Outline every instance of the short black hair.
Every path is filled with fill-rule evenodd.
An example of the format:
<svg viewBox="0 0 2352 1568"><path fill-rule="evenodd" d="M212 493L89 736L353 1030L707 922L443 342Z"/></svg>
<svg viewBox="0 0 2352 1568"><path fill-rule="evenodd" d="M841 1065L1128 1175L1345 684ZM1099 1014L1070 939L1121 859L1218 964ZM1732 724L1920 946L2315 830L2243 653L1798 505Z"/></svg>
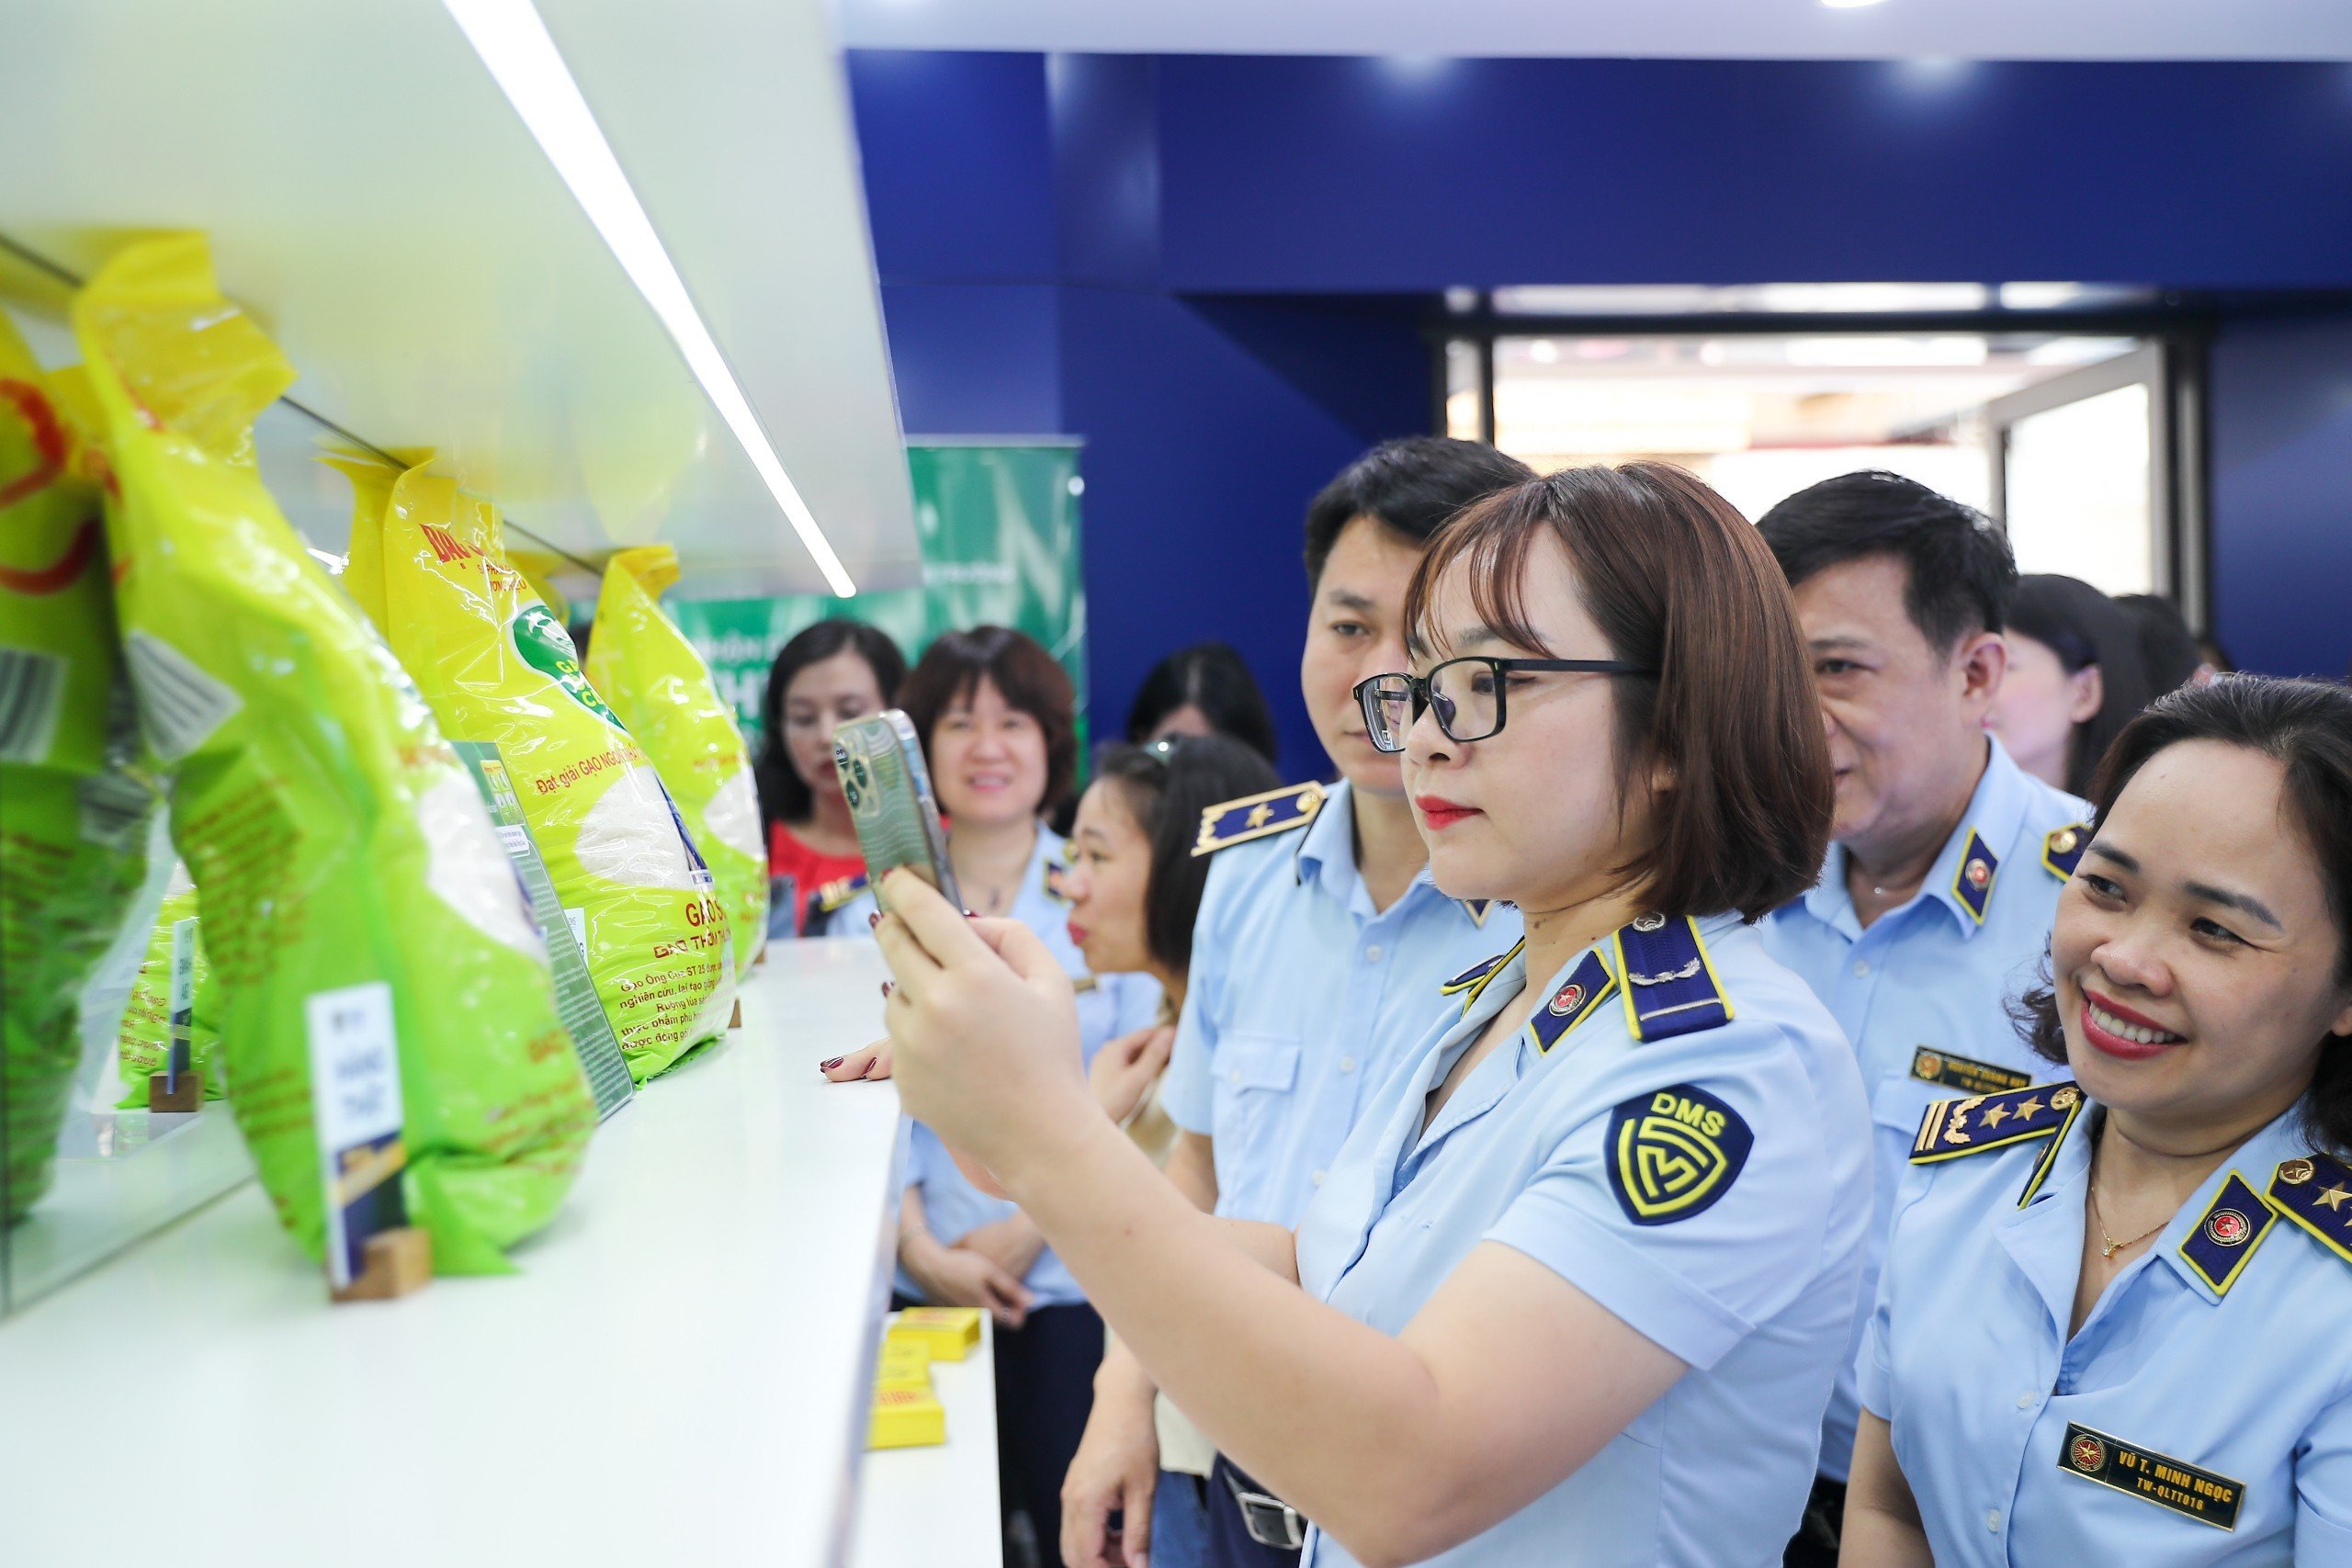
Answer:
<svg viewBox="0 0 2352 1568"><path fill-rule="evenodd" d="M2161 752L2177 744L2208 739L2255 750L2283 764L2285 807L2308 842L2338 935L2333 977L2339 988L2352 989L2352 692L2332 682L2231 674L2203 686L2187 686L2159 698L2123 729L2099 768L2091 790L2095 832L2137 773ZM2314 1149L2342 1156L2352 1153L2352 1038L2325 1036L2316 1074L2303 1101L2302 1132ZM2043 1059L2064 1064L2067 1053L2054 993L2046 980L2011 1008L2026 1042Z"/></svg>
<svg viewBox="0 0 2352 1568"><path fill-rule="evenodd" d="M1374 447L1342 469L1311 502L1306 512L1305 558L1310 589L1319 584L1320 574L1340 535L1357 517L1370 517L1417 547L1425 545L1440 527L1474 501L1536 477L1528 466L1486 444L1449 437L1421 436L1391 440Z"/></svg>
<svg viewBox="0 0 2352 1568"><path fill-rule="evenodd" d="M1757 524L1792 589L1825 569L1879 554L1899 558L1908 567L1905 600L1907 616L1937 651L1950 653L1965 637L2005 628L2004 604L2018 574L2007 536L1983 513L1903 476L1883 470L1862 470L1819 482L1781 500Z"/></svg>
<svg viewBox="0 0 2352 1568"><path fill-rule="evenodd" d="M1168 655L1148 672L1130 707L1125 736L1130 744L1144 745L1169 714L1187 705L1199 709L1216 733L1237 739L1272 762L1277 761L1278 746L1274 723L1261 690L1242 656L1227 643L1209 640Z"/></svg>
<svg viewBox="0 0 2352 1568"><path fill-rule="evenodd" d="M885 707L892 704L907 672L907 662L895 639L876 626L844 618L827 618L809 625L786 641L772 663L761 701L762 732L753 773L766 825L805 823L814 807L809 786L795 771L785 739L784 705L790 682L800 671L846 651L854 651L872 670Z"/></svg>
<svg viewBox="0 0 2352 1568"><path fill-rule="evenodd" d="M1174 975L1188 970L1195 919L1213 860L1194 853L1203 815L1210 807L1277 789L1282 783L1272 763L1250 747L1225 736L1177 736L1146 746L1109 744L1097 759L1096 781L1115 789L1151 846L1146 897L1146 942L1151 955Z"/></svg>
<svg viewBox="0 0 2352 1568"><path fill-rule="evenodd" d="M2115 596L2115 603L2135 624L2143 669L2154 695L2178 688L2193 678L2204 661L2203 654L2179 609L2170 600L2155 594L2138 593Z"/></svg>

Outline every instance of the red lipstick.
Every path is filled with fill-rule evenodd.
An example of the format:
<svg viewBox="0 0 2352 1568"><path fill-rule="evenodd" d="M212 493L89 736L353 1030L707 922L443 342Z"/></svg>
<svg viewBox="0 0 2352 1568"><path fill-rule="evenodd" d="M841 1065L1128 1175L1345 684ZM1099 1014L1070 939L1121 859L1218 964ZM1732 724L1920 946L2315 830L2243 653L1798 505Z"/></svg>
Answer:
<svg viewBox="0 0 2352 1568"><path fill-rule="evenodd" d="M1466 807L1440 796L1424 795L1415 797L1413 804L1429 828L1433 830L1442 830L1470 817L1481 814L1477 808Z"/></svg>
<svg viewBox="0 0 2352 1568"><path fill-rule="evenodd" d="M2086 1040L2102 1054L2125 1061L2145 1061L2181 1043L2181 1037L2158 1023L2085 987L2084 1002L2079 1020ZM2115 1032L2098 1021L2100 1013L2128 1026L2165 1034L2167 1039L2154 1041L2136 1040Z"/></svg>

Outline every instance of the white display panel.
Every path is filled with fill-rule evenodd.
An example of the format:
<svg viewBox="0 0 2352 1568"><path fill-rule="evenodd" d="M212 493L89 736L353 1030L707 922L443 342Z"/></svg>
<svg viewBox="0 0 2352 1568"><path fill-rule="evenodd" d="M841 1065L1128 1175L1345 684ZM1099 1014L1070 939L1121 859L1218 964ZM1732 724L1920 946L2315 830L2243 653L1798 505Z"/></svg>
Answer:
<svg viewBox="0 0 2352 1568"><path fill-rule="evenodd" d="M517 525L590 558L617 545L668 539L681 547L684 592L823 592L825 583L758 471L440 0L320 5L302 0L21 0L9 9L0 67L0 230L85 276L127 235L172 228L209 231L226 291L251 308L302 373L291 395L380 447L437 446L462 483L504 505ZM862 590L918 581L919 554L843 82L821 0L541 0L545 23L785 468ZM347 535L348 490L311 464L318 431L278 412L261 433L265 476L299 526L325 548ZM0 296L54 316L58 298L18 266L0 265Z"/></svg>

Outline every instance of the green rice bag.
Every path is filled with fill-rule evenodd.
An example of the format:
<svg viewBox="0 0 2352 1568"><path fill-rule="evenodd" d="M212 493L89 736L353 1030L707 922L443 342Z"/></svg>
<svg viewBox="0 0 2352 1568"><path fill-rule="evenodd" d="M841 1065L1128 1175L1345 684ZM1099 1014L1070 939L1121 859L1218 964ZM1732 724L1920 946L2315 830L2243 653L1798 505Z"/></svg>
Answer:
<svg viewBox="0 0 2352 1568"><path fill-rule="evenodd" d="M78 998L126 917L145 876L145 830L154 798L147 784L124 770L133 747L110 598L98 488L76 473L76 442L44 377L4 315L0 318L0 1224L18 1222L47 1190L79 1050Z"/></svg>
<svg viewBox="0 0 2352 1568"><path fill-rule="evenodd" d="M398 1169L407 1220L429 1232L438 1272L502 1272L503 1251L554 1216L595 1123L594 1107L552 998L546 952L471 781L398 663L276 509L252 464L251 424L294 373L249 317L220 296L202 240L181 236L127 247L76 298L73 310L118 488L106 511L123 643L149 747L169 769L172 836L200 892L232 1108L282 1221L306 1252L321 1256L326 1190L313 1097L311 1055L363 1025L396 1066L401 1115L397 1138L375 1151L379 1169Z"/></svg>
<svg viewBox="0 0 2352 1568"><path fill-rule="evenodd" d="M585 671L650 757L711 873L729 922L738 976L746 973L764 948L769 892L761 814L749 750L729 705L718 700L707 665L660 608L659 597L680 575L674 547L662 545L621 549L606 564Z"/></svg>
<svg viewBox="0 0 2352 1568"><path fill-rule="evenodd" d="M733 966L724 908L713 895L711 876L644 750L582 673L570 633L506 558L499 510L420 465L396 478L380 512L377 547L354 551L345 581L361 605L382 605L381 628L451 739L495 745L515 785L526 820L634 1078L641 1084L725 1029ZM377 480L355 475L362 514L355 517L355 537L363 531Z"/></svg>
<svg viewBox="0 0 2352 1568"><path fill-rule="evenodd" d="M198 894L184 863L175 862L160 910L133 983L118 1032L118 1058L125 1093L118 1109L140 1109L148 1105L148 1077L167 1070L172 1043L175 976L183 939L187 942L192 1014L188 1026L188 1066L201 1074L204 1099L210 1100L225 1097L225 1077L213 1059L219 1037L217 1012L219 999L203 951Z"/></svg>

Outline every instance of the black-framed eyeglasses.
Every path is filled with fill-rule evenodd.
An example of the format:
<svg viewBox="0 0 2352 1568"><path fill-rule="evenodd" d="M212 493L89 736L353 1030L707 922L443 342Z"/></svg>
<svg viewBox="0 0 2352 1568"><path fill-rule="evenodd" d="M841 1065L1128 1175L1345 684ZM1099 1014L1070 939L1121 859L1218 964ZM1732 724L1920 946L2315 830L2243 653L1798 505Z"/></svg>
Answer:
<svg viewBox="0 0 2352 1568"><path fill-rule="evenodd" d="M1556 672L1645 675L1657 673L1650 668L1619 660L1524 659L1470 656L1441 662L1423 677L1400 672L1374 675L1353 687L1374 747L1385 753L1403 752L1410 728L1425 708L1433 709L1442 734L1459 743L1488 739L1505 728L1508 678L1515 673Z"/></svg>

